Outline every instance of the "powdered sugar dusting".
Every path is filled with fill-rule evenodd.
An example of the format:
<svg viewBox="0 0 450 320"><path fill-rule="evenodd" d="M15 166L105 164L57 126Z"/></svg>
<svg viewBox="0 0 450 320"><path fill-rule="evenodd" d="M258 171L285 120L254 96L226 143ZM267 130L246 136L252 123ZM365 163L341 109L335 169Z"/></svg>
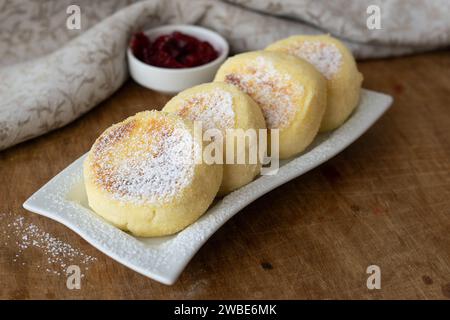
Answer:
<svg viewBox="0 0 450 320"><path fill-rule="evenodd" d="M235 122L235 114L233 110L233 96L228 92L217 88L210 92L205 92L199 93L187 99L178 111L177 114L193 121L201 121L204 129L211 129L215 128L224 131L229 128L234 128Z"/></svg>
<svg viewBox="0 0 450 320"><path fill-rule="evenodd" d="M96 151L92 153L92 166L95 171L96 182L98 186L109 191L113 198L122 202L131 202L137 204L165 202L169 201L180 194L182 190L192 182L194 171L194 141L190 131L181 121L172 122L156 117L156 119L150 117L136 121L140 121L128 135L119 141L108 137L108 141L115 141L110 143L103 143L101 137L98 141L102 148L92 148ZM105 133L106 137L112 133Z"/></svg>
<svg viewBox="0 0 450 320"><path fill-rule="evenodd" d="M338 71L342 63L342 55L338 48L333 44L324 43L320 41L304 41L293 47L288 50L289 53L297 56L304 59L310 63L323 75L328 79L331 79Z"/></svg>
<svg viewBox="0 0 450 320"><path fill-rule="evenodd" d="M303 94L303 87L300 85L295 85L291 82L291 78L288 74L278 72L270 61L260 55L253 61L248 63L243 71L238 73L233 73L226 75L225 82L232 84L236 86L248 94L258 103L261 108L269 129L286 127L294 116L297 110L297 106L293 103L292 98L293 94Z"/></svg>
<svg viewBox="0 0 450 320"><path fill-rule="evenodd" d="M1 214L1 220L5 221L2 231L8 241L3 244L10 247L17 246L17 251L12 261L24 265L32 263L21 258L27 250L34 249L39 249L46 258L45 263L36 264L36 268L57 275L65 274L67 267L71 265L76 265L87 270L89 265L98 259L91 256L46 232L36 225L32 223L28 223L23 216L14 216L11 214Z"/></svg>

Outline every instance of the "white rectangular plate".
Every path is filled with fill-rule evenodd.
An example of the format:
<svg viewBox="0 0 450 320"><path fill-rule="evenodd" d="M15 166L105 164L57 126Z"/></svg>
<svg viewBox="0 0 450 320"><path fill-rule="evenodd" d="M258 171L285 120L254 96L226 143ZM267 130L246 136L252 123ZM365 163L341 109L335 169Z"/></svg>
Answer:
<svg viewBox="0 0 450 320"><path fill-rule="evenodd" d="M392 98L386 95L363 89L360 104L350 118L339 128L331 132L318 135L308 150L295 158L280 163L280 169L276 175L259 177L254 181L216 202L199 220L176 235L156 238L140 238L134 237L116 228L95 214L88 206L83 182L82 165L85 154L52 179L28 199L23 205L25 209L46 216L63 224L74 231L99 250L122 264L148 277L165 284L173 284L190 260L210 236L229 219L247 205L262 195L316 167L331 158L344 149L359 137L388 109L392 102Z"/></svg>

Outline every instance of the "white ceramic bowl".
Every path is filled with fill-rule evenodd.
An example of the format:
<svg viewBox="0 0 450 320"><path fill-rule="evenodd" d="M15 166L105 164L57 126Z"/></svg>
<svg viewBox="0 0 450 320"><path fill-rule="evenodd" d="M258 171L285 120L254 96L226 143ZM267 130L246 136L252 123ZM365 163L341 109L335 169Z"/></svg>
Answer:
<svg viewBox="0 0 450 320"><path fill-rule="evenodd" d="M193 36L200 40L207 41L218 51L219 55L216 59L206 64L197 67L176 69L156 67L145 63L136 58L129 47L127 51L129 70L132 78L141 85L150 89L165 93L172 94L176 93L199 84L212 81L217 70L227 57L229 52L229 47L227 41L219 34L203 27L191 25L168 25L150 29L144 32L148 36L151 41L155 40L158 36L171 33L177 31Z"/></svg>

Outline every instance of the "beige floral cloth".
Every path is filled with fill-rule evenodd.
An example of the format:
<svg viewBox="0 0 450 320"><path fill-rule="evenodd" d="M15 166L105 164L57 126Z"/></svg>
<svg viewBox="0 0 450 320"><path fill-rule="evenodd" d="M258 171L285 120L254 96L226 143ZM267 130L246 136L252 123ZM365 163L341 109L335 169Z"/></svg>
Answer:
<svg viewBox="0 0 450 320"><path fill-rule="evenodd" d="M66 29L67 7L74 2L70 0L33 1L29 0L0 0L0 150L65 125L89 110L116 91L128 77L125 52L131 34L138 30L164 24L184 23L202 25L218 31L228 39L234 52L259 49L278 39L295 34L311 34L327 32L344 40L358 58L373 58L407 54L450 45L450 0L338 0L330 1L308 0L231 0L227 1L211 0L152 0L142 1L118 0L100 1L82 0L75 2L81 7L81 30ZM381 29L369 30L366 23L369 16L367 9L370 4L380 7Z"/></svg>

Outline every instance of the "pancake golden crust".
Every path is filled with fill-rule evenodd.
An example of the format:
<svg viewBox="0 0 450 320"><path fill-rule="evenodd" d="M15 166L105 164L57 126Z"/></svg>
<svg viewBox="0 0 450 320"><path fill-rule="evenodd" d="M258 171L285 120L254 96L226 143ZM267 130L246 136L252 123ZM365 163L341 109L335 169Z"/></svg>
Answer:
<svg viewBox="0 0 450 320"><path fill-rule="evenodd" d="M202 142L193 135L192 123L174 115L154 111L139 113L109 128L97 139L84 163L84 175L89 204L94 211L115 225L138 236L155 236L171 234L184 228L202 215L213 200L221 183L222 167L215 165L198 164L194 161Z"/></svg>
<svg viewBox="0 0 450 320"><path fill-rule="evenodd" d="M304 150L311 142L317 133L326 105L326 83L324 77L306 61L284 53L264 51L256 51L237 55L228 59L221 67L216 74L215 81L224 81L234 85L251 96L261 108L268 129L279 129L279 155L281 159L288 158Z"/></svg>
<svg viewBox="0 0 450 320"><path fill-rule="evenodd" d="M347 119L359 102L361 85L363 77L358 71L355 61L351 53L341 41L327 35L320 35L316 36L308 35L303 35L299 36L293 36L274 43L267 47L266 50L271 51L287 53L306 60L314 66L327 80L327 107L321 123L320 131L326 131L334 129L338 127Z"/></svg>

